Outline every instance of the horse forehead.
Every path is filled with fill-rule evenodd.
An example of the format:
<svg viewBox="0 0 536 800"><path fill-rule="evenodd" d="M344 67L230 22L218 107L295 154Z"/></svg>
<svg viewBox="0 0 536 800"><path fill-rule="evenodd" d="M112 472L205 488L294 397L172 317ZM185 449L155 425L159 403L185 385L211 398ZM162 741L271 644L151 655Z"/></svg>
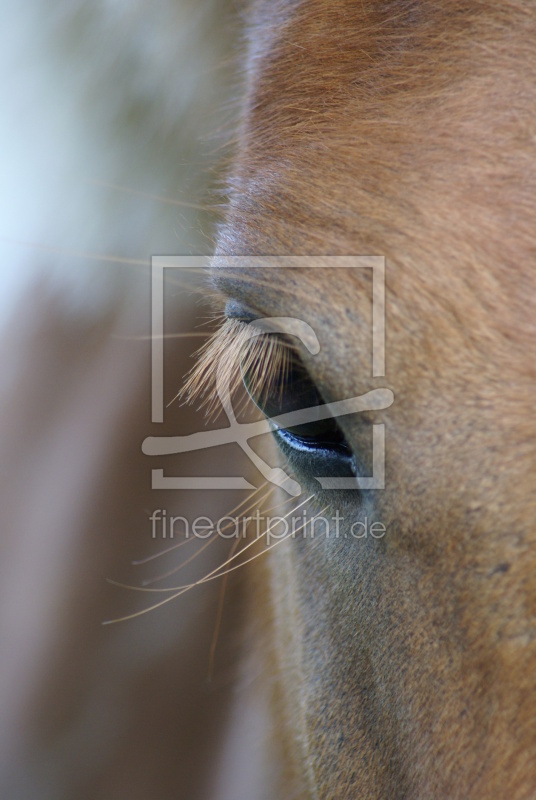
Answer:
<svg viewBox="0 0 536 800"><path fill-rule="evenodd" d="M466 3L357 4L344 1L262 2L254 4L251 27L250 80L239 159L231 182L231 209L219 244L230 252L323 252L385 255L390 267L391 300L405 318L408 313L432 326L443 315L442 331L448 336L461 323L483 342L500 338L533 348L536 288L533 263L534 247L530 221L536 210L534 89L527 80L527 54L520 22L526 3L511 3L508 15L499 19L494 4L478 4L478 11L469 12ZM494 59L478 36L496 39ZM510 82L525 87L512 96ZM429 67L430 47L434 53L434 70ZM512 31L521 30L512 48ZM510 32L509 50L501 45ZM313 279L322 287L321 274Z"/></svg>

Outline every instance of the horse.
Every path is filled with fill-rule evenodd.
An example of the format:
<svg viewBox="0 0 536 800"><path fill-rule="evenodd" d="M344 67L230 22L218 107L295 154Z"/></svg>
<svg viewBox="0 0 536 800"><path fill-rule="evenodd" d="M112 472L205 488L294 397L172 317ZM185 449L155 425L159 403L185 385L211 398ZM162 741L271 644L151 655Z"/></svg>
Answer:
<svg viewBox="0 0 536 800"><path fill-rule="evenodd" d="M391 407L294 426L273 425L280 461L331 521L324 535L287 537L249 569L256 640L268 697L265 724L270 733L273 780L263 797L438 800L536 797L536 536L534 391L536 150L536 8L526 0L496 4L481 0L366 0L254 0L247 8L246 81L234 162L229 174L227 211L217 237L212 279L227 310L226 337L261 319L299 317L311 325L321 345L315 356L299 341L290 347L290 365L262 337L240 371L249 393L267 417L350 398L385 386L395 397ZM385 257L385 372L375 376L370 369L370 270L330 269L336 257ZM385 425L385 479L383 487L325 492L315 476L325 474L367 476L371 469L371 422ZM319 259L324 269L286 270L261 261L263 257ZM350 535L372 521L381 523L384 536ZM332 527L336 510L344 517L338 536ZM229 265L236 255L246 260L242 270ZM207 358L222 357L222 339Z"/></svg>
<svg viewBox="0 0 536 800"><path fill-rule="evenodd" d="M200 15L189 2L135 0L128 7L106 0L90 9L82 0L65 0L52 11L40 0L31 15L12 6L2 58L11 80L6 96L10 199L2 231L5 264L62 278L19 294L2 349L3 544L0 790L6 797L179 797L218 800L531 799L536 795L534 516L534 235L536 11L528 0L249 0L234 16L231 3L206 1ZM153 493L140 443L149 432L148 255L203 250L206 223L188 194L200 163L196 134L212 127L235 130L208 293L227 320L205 350L194 383L221 372L270 422L263 490L249 500L277 518L253 537L236 585L224 601L212 685L206 678L215 622L222 608L215 582L143 616L152 573L124 563L156 556L149 519L162 507L186 516L229 513L231 498ZM192 564L214 577L236 563L221 550ZM173 404L165 431L194 430L197 422ZM179 339L167 354L167 368L186 372L188 350ZM234 106L237 123L206 124L207 109ZM191 314L178 291L166 320ZM384 363L374 365L375 336L384 329ZM137 585L139 603L104 579ZM238 53L236 80L224 71L230 52ZM192 472L215 466L210 457L189 462ZM119 616L136 618L104 629L100 623ZM385 299L374 290L379 267ZM244 25L243 45L234 33Z"/></svg>

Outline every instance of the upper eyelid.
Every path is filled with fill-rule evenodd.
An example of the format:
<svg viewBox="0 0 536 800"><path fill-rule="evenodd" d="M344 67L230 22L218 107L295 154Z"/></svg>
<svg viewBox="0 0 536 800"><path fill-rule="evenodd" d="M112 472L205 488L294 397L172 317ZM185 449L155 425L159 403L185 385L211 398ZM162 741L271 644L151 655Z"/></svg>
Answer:
<svg viewBox="0 0 536 800"><path fill-rule="evenodd" d="M256 302L259 297L259 288L264 285L263 281L259 283L258 278L263 271L255 267L251 272L243 268L232 268L222 264L218 266L211 265L209 283L219 297L228 301L230 313L225 310L226 316L230 319L242 320L246 322L265 317L274 316L271 309L267 313L267 309L255 310ZM253 300L253 306L249 301Z"/></svg>
<svg viewBox="0 0 536 800"><path fill-rule="evenodd" d="M212 266L209 271L209 282L213 290L221 297L228 298L235 301L240 306L240 302L234 298L241 297L243 284L241 272L233 272L227 269Z"/></svg>
<svg viewBox="0 0 536 800"><path fill-rule="evenodd" d="M255 313L249 308L245 306L237 300L230 298L225 305L225 315L227 319L238 320L247 323L259 318L259 315Z"/></svg>
<svg viewBox="0 0 536 800"><path fill-rule="evenodd" d="M238 278L227 271L211 268L209 275L209 285L214 295L219 300L218 304L220 309L222 300L225 304L224 309L224 314L227 319L242 321L246 323L259 318L263 315L253 311L250 305L244 300L239 298L243 297L243 290L247 284L242 281L242 275Z"/></svg>

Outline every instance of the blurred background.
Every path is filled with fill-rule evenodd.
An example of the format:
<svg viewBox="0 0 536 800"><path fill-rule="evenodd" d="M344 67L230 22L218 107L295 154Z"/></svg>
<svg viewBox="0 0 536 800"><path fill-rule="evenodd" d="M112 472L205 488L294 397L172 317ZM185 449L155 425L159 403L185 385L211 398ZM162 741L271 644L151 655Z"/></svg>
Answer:
<svg viewBox="0 0 536 800"><path fill-rule="evenodd" d="M210 660L220 605L220 585L210 583L150 613L107 626L102 622L134 614L163 598L122 588L107 581L139 585L176 568L182 557L175 551L153 559L166 545L151 538L150 514L157 508L193 517L202 513L215 518L230 510L228 494L151 491L151 461L140 452L145 436L198 431L201 423L197 413L172 403L162 426L151 424L150 259L151 255L210 253L234 116L234 99L240 92L235 66L240 27L231 0L29 0L24 3L0 0L0 62L2 71L0 225L0 797L13 800L46 800L54 798L252 800L260 777L254 756L242 759L241 741L262 743L257 709L247 701L249 681L234 668L244 644L240 634L240 586L229 585L213 665ZM165 332L198 331L199 291L179 281L166 287ZM173 338L165 346L165 402L173 399L201 338ZM183 571L153 586L171 586L200 577L226 555L229 543L218 542ZM215 475L229 453L197 453L178 466L170 457L166 470Z"/></svg>

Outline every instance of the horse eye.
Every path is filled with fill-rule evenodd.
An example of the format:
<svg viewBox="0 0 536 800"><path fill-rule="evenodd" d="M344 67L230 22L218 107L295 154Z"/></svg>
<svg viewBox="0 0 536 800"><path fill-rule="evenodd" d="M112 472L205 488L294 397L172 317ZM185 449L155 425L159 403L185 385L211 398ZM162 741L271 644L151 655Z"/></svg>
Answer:
<svg viewBox="0 0 536 800"><path fill-rule="evenodd" d="M290 412L322 406L325 402L305 368L297 353L288 347L283 358L275 355L271 358L251 361L245 358L241 365L241 374L244 385L250 397L263 414L270 419ZM333 416L323 419L318 419L287 428L278 428L276 432L284 437L288 446L293 444L301 449L331 451L335 451L348 456L351 452L341 429Z"/></svg>

